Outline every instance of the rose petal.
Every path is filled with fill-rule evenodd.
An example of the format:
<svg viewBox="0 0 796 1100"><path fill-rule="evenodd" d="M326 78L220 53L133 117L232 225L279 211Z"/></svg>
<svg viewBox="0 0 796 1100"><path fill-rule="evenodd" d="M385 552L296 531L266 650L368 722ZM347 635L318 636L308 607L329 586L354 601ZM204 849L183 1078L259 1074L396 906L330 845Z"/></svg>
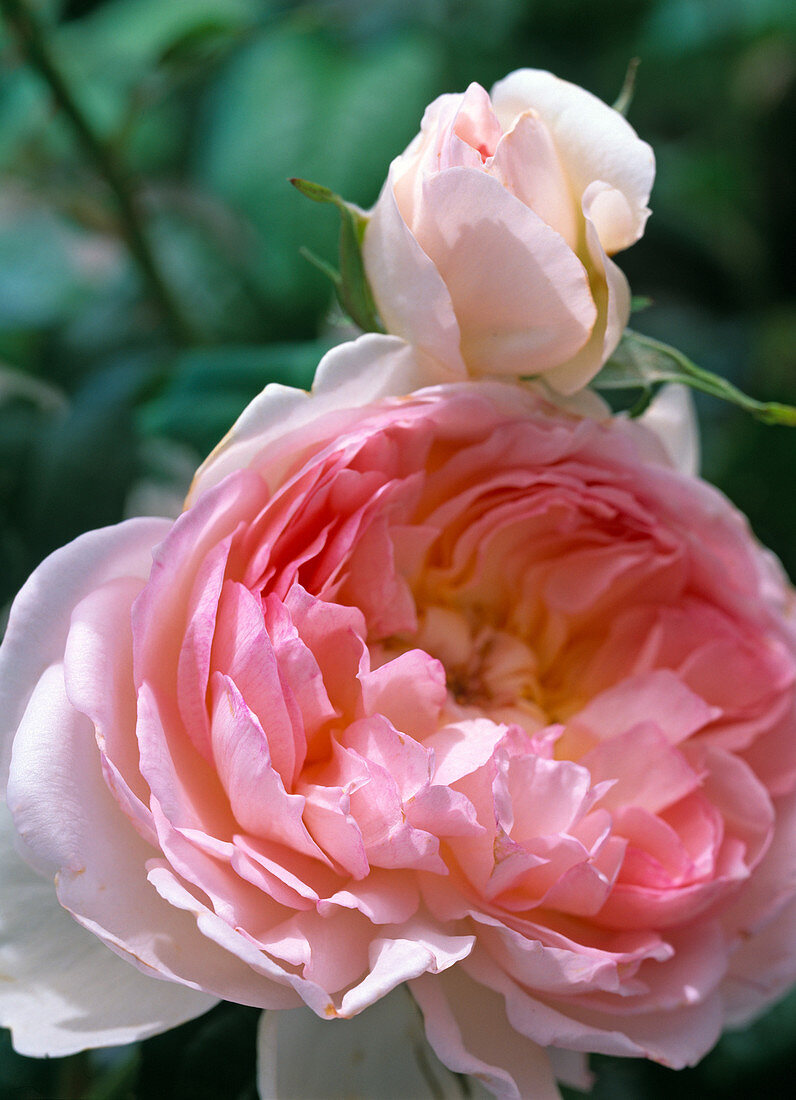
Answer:
<svg viewBox="0 0 796 1100"><path fill-rule="evenodd" d="M352 1020L322 1020L308 1009L302 1008L280 1013L266 1012L261 1019L258 1041L258 1094L262 1100L311 1100L320 1096L333 1100L346 1100L355 1096L402 1100L411 1097L422 1100L460 1100L462 1094L457 1080L438 1060L426 1043L420 1015L409 994L399 988Z"/></svg>
<svg viewBox="0 0 796 1100"><path fill-rule="evenodd" d="M490 94L495 112L506 130L516 116L531 108L535 110L550 130L565 171L579 199L593 180L603 181L621 195L625 203L606 209L599 219L598 228L603 248L610 254L627 247L640 237L650 210L646 207L654 176L655 163L651 148L637 137L633 129L621 115L584 89L540 70L521 69L495 84Z"/></svg>
<svg viewBox="0 0 796 1100"><path fill-rule="evenodd" d="M157 982L121 960L92 934L81 927L57 901L51 882L38 876L14 851L11 818L4 806L0 808L0 886L3 898L0 916L0 1024L12 1030L14 1046L19 1053L31 1057L63 1057L85 1049L136 1042L201 1015L216 1003L216 997L169 982Z"/></svg>

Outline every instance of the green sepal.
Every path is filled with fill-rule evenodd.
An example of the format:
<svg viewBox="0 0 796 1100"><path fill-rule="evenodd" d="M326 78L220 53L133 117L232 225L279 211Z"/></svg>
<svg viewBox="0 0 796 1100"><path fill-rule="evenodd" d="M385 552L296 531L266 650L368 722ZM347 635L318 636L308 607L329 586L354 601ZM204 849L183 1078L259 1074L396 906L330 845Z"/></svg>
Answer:
<svg viewBox="0 0 796 1100"><path fill-rule="evenodd" d="M341 223L339 243L340 271L336 271L326 262L303 249L302 254L331 279L341 306L361 329L368 332L386 332L377 311L362 259L362 243L368 219L358 207L347 202L327 187L307 180L292 178L289 182L305 196L315 202L335 205L341 215Z"/></svg>
<svg viewBox="0 0 796 1100"><path fill-rule="evenodd" d="M640 295L635 295L631 297L630 313L633 314L641 312L647 309L653 304L653 300L651 297Z"/></svg>
<svg viewBox="0 0 796 1100"><path fill-rule="evenodd" d="M624 80L620 93L613 105L613 109L622 115L626 116L631 105L635 91L635 85L637 70L640 63L640 58L634 57L629 61Z"/></svg>
<svg viewBox="0 0 796 1100"><path fill-rule="evenodd" d="M796 426L796 407L774 402L761 402L748 396L725 379L696 365L678 350L652 338L627 329L618 346L591 384L595 389L610 390L641 390L641 396L629 410L630 416L639 416L648 405L658 385L668 382L682 383L696 390L732 403L767 424Z"/></svg>

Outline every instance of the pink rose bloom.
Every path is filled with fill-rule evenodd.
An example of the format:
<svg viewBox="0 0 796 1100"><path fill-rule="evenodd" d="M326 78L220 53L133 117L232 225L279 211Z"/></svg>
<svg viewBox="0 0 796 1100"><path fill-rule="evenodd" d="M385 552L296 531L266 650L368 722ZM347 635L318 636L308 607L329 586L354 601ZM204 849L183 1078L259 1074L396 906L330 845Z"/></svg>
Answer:
<svg viewBox="0 0 796 1100"><path fill-rule="evenodd" d="M344 1094L347 1073L399 1074L395 1095L419 1095L411 1057L412 993L440 1067L476 1077L497 1097L556 1097L556 1078L586 1084L585 1052L645 1056L676 1068L700 1059L728 1023L742 1022L781 992L796 974L796 735L792 595L776 565L720 493L674 468L652 430L627 421L576 417L516 381L445 384L406 395L417 367L409 348L395 337L368 336L333 351L321 365L313 395L269 385L199 472L180 519L139 519L85 535L44 561L16 600L0 657L9 832L29 867L4 845L0 1016L23 1053L53 1054L141 1037L197 1014L221 998L285 1012L266 1013L262 1034L262 1096L316 1095L307 1076L322 1071L326 1095ZM368 1053L358 1070L346 1058L353 1041ZM305 1057L309 1048L327 1052L330 1064Z"/></svg>
<svg viewBox="0 0 796 1100"><path fill-rule="evenodd" d="M462 95L442 95L427 108L419 135L393 163L364 235L363 255L374 298L387 330L411 342L425 357L437 380L495 375L529 376L543 373L553 388L567 395L581 388L594 376L616 346L630 316L630 293L624 276L609 257L639 240L649 213L647 203L654 176L654 155L620 114L583 89L545 72L527 69L514 72L494 86L491 96L475 83Z"/></svg>

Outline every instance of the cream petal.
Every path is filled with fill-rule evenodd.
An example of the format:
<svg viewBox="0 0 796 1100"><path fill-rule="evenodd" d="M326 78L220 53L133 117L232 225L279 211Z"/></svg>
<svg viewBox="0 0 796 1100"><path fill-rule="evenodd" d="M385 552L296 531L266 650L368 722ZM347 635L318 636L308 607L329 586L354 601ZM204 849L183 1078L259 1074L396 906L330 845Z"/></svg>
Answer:
<svg viewBox="0 0 796 1100"><path fill-rule="evenodd" d="M638 421L659 438L674 468L685 475L698 476L700 464L700 449L699 428L691 389L687 386L668 382L660 390Z"/></svg>
<svg viewBox="0 0 796 1100"><path fill-rule="evenodd" d="M565 395L574 393L594 377L619 343L630 316L631 299L629 286L623 273L606 255L599 240L596 229L590 218L590 210L584 201L586 243L589 256L589 275L590 287L597 310L597 321L587 342L571 359L562 362L545 375L545 381L555 390Z"/></svg>
<svg viewBox="0 0 796 1100"><path fill-rule="evenodd" d="M81 927L58 902L52 882L40 877L18 856L13 845L14 829L6 807L0 807L0 892L3 900L0 909L0 1025L11 1028L16 1051L29 1057L65 1056L84 1049L133 1042L168 1029L205 1012L216 1003L216 997L172 983L154 980L121 960L92 934Z"/></svg>
<svg viewBox="0 0 796 1100"><path fill-rule="evenodd" d="M518 117L499 143L493 157L486 170L500 181L502 185L540 216L544 222L559 233L574 252L577 248L580 217L579 196L574 194L565 175L549 129L533 110L529 110Z"/></svg>
<svg viewBox="0 0 796 1100"><path fill-rule="evenodd" d="M655 172L654 155L649 145L641 140L622 115L582 88L541 70L523 69L511 74L494 86L491 93L494 109L504 129L508 129L518 115L531 108L536 111L551 131L557 151L576 196L580 198L593 181L602 181L622 196L623 204L613 197L601 212L598 221L603 247L610 253L627 247L641 236L649 212L647 204Z"/></svg>

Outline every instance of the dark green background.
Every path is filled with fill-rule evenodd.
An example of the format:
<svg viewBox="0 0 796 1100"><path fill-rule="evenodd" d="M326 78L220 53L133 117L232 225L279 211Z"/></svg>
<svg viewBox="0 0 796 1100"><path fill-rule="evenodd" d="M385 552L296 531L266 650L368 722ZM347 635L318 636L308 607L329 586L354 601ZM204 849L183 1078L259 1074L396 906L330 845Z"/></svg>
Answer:
<svg viewBox="0 0 796 1100"><path fill-rule="evenodd" d="M367 207L375 198L389 162L416 132L424 105L439 93L492 82L518 66L548 68L613 102L631 56L642 58L630 120L658 154L658 174L646 236L620 260L636 293L654 299L635 326L672 344L760 398L796 402L792 128L796 82L796 7L791 0L322 0L288 3L253 0L41 0L34 4L52 52L82 112L134 181L154 253L185 320L177 336L144 284L119 232L112 196L36 73L26 65L7 27L0 23L0 609L45 554L87 528L118 521L141 497L141 485L172 490L269 379L307 385L329 335L330 286L298 252L302 244L333 261L337 228L333 211L310 205L285 182L293 174L322 182ZM253 1011L224 1005L205 1018L127 1052L48 1062L22 1060L5 1046L0 1054L0 1096L28 1100L40 1097L240 1098L253 1096ZM705 472L748 514L757 533L796 575L796 516L793 487L796 436L787 428L767 428L708 399L701 401ZM796 1039L796 1001L789 1000L744 1034L728 1036L698 1069L677 1074L643 1063L596 1058L598 1098L774 1096L789 1090Z"/></svg>

